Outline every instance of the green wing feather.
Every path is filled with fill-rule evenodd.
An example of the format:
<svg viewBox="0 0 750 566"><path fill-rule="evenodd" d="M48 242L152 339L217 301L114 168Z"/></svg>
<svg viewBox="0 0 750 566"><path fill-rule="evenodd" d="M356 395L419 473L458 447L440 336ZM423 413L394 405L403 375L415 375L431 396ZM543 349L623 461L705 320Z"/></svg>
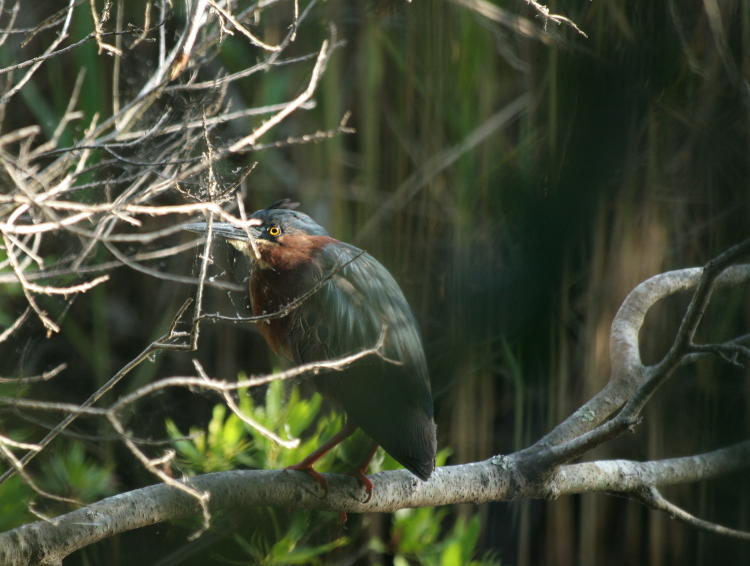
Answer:
<svg viewBox="0 0 750 566"><path fill-rule="evenodd" d="M386 334L384 356L396 364L373 355L357 362L343 372L331 372L315 377L316 385L321 393L339 403L356 423L398 461L422 478L428 477L433 470L436 445L431 392L423 347L412 312L397 283L386 269L373 257L352 245L336 242L322 248L315 260L317 282L334 271L333 276L300 308L294 312L290 331L294 354L298 363L332 359L375 346L384 327Z"/></svg>

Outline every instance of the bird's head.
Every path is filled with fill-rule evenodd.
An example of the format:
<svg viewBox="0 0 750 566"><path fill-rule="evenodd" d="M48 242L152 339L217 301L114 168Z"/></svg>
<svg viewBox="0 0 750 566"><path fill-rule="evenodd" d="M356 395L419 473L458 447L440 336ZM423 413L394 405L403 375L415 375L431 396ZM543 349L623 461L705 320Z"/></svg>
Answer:
<svg viewBox="0 0 750 566"><path fill-rule="evenodd" d="M260 268L284 269L293 268L306 261L311 261L314 251L334 241L323 228L309 216L294 209L298 204L285 199L277 202L267 208L256 211L249 218L245 228L228 223L216 222L212 224L213 235L226 239L228 243L256 262ZM185 225L184 230L200 233L206 233L209 225L204 222Z"/></svg>

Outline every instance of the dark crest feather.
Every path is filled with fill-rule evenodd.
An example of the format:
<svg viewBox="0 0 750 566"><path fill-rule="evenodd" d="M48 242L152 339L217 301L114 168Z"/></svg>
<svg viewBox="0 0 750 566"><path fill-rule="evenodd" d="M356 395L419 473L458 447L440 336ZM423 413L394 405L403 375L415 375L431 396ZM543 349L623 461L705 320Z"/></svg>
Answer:
<svg viewBox="0 0 750 566"><path fill-rule="evenodd" d="M280 200L276 201L269 206L268 205L268 209L292 209L290 210L297 209L300 205L300 203L289 198L285 198Z"/></svg>

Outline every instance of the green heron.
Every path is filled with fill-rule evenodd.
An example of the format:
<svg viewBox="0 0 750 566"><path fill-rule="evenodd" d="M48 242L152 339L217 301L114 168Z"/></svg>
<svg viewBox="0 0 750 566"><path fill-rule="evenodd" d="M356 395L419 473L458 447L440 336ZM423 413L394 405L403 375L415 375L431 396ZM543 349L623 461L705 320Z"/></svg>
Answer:
<svg viewBox="0 0 750 566"><path fill-rule="evenodd" d="M315 389L347 413L347 424L340 432L291 469L305 471L325 488L325 480L312 468L315 462L359 427L374 441L372 451L355 474L370 495L373 484L364 476L377 444L420 479L427 480L434 470L436 435L431 392L424 352L415 320L400 288L386 268L373 257L354 246L334 239L309 216L294 209L297 204L285 199L252 214L247 230L225 223L213 223L213 231L251 259L249 284L253 314L259 315L277 312L318 286L310 296L286 315L258 322L260 333L275 352L298 364L328 360L357 352L374 345L385 328L383 357L371 356L361 359L343 371L317 374L311 378ZM206 232L207 223L186 225L189 231Z"/></svg>

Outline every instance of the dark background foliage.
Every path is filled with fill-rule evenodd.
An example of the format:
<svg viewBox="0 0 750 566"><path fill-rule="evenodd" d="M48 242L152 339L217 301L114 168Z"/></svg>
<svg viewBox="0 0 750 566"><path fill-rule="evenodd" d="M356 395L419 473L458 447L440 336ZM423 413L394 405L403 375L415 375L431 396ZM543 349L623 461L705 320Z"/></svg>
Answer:
<svg viewBox="0 0 750 566"><path fill-rule="evenodd" d="M435 394L440 446L451 448L450 464L472 461L526 447L603 386L608 376L608 327L618 306L634 285L657 272L701 264L748 234L750 11L746 0L710 1L555 2L549 6L571 18L589 35L585 39L568 27L540 21L524 1L497 3L503 9L534 21L535 38L490 20L456 2L432 0L410 2L321 2L300 32L294 53L315 51L333 23L346 44L335 52L316 97L316 108L297 113L275 131L276 139L334 127L348 110L356 132L319 143L266 150L250 156L260 163L242 188L250 211L290 196L338 238L355 243L382 260L402 285L422 326ZM480 546L508 564L737 564L750 562L749 545L698 532L625 499L598 493L556 500L456 507L448 516L481 516ZM67 360L66 377L34 392L49 399L79 401L162 332L177 308L194 289L120 268L109 283L72 302L49 304L62 320L62 335L48 340L34 327L0 350L3 374L31 374ZM747 437L750 428L748 372L717 361L676 375L653 401L637 433L597 449L590 457L650 459L698 453ZM78 67L87 69L80 108L88 115L110 111L110 62L89 43L67 58L51 59L4 118L4 131L32 122L52 128L64 109ZM212 325L205 327L197 355L211 375L227 377L279 367L253 329ZM750 528L750 483L740 476L667 490L667 495L699 516L741 528ZM112 539L70 563L133 563L134 553L152 561L184 544L185 530L161 526ZM163 436L166 414L183 430L208 423L215 398L184 392L161 395L151 406L142 406L133 426L144 436ZM293 97L307 82L309 67L291 65L231 86L228 96L240 107L276 103ZM112 473L119 491L152 481L127 453L111 444L83 440L89 458ZM718 295L700 335L725 338L748 327L747 291ZM646 360L653 359L669 344L686 301L677 297L650 314L641 337ZM158 376L193 374L190 354L164 354L139 368L123 387L129 391ZM225 41L214 64L238 71L257 60L257 52L237 35ZM126 82L135 91L153 45L144 44L124 58ZM389 518L364 518L348 528L354 542L386 529ZM24 301L17 289L4 285L0 305L3 323L16 317ZM269 42L285 34L289 14L278 9L263 16ZM245 299L212 291L207 309L244 310ZM217 272L244 268L235 252L216 250ZM159 267L185 275L197 269L193 256L186 254ZM44 4L23 6L24 25L32 25L49 15ZM479 141L474 137L504 109L509 116ZM89 12L77 9L75 28L80 36L90 28ZM245 155L222 164L224 180L249 159ZM187 113L194 101L174 95L173 111ZM7 45L0 52L4 65L24 56ZM387 554L359 556L360 563L388 563ZM137 2L127 4L132 22L143 18ZM241 126L231 125L216 136L241 136ZM45 476L51 459L40 459L33 471ZM82 423L76 431L98 433L96 423ZM73 129L61 146L77 138ZM13 500L6 489L0 503Z"/></svg>

